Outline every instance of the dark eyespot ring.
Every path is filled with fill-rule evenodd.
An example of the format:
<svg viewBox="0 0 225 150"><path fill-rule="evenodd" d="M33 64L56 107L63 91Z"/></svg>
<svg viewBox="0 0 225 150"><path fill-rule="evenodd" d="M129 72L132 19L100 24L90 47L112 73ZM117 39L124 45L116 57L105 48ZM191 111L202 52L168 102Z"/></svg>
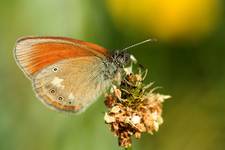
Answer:
<svg viewBox="0 0 225 150"><path fill-rule="evenodd" d="M63 100L63 98L64 97L60 96L59 95L58 100L62 101L60 100Z"/></svg>
<svg viewBox="0 0 225 150"><path fill-rule="evenodd" d="M58 71L58 67L54 66L52 69L53 72L57 72Z"/></svg>
<svg viewBox="0 0 225 150"><path fill-rule="evenodd" d="M70 101L67 103L72 104L72 102Z"/></svg>
<svg viewBox="0 0 225 150"><path fill-rule="evenodd" d="M55 93L56 93L55 89L50 89L50 93L54 94Z"/></svg>

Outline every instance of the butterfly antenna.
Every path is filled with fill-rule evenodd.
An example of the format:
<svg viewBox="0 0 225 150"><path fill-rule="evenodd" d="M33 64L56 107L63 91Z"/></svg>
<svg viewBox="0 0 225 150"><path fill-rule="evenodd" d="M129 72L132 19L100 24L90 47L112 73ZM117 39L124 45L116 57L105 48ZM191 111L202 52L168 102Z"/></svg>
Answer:
<svg viewBox="0 0 225 150"><path fill-rule="evenodd" d="M134 44L123 49L121 50L124 51L125 51L132 48L143 44L149 42L155 42L158 40L156 39L149 39L142 41L138 43Z"/></svg>

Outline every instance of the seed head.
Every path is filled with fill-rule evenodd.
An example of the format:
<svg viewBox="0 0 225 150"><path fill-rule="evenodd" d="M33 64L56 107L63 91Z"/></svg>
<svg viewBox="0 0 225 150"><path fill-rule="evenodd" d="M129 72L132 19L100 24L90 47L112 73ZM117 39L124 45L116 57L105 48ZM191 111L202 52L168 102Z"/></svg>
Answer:
<svg viewBox="0 0 225 150"><path fill-rule="evenodd" d="M105 122L110 128L113 134L117 136L119 145L126 148L130 147L132 143L131 138L133 135L137 139L141 139L141 134L146 132L152 134L159 130L159 126L163 123L162 112L162 103L171 96L167 95L163 95L155 92L152 87L152 83L145 85L143 82L146 75L147 71L144 72L140 71L134 74L132 73L126 75L118 86L114 86L114 87L106 96L105 101L105 105L108 109L104 117Z"/></svg>

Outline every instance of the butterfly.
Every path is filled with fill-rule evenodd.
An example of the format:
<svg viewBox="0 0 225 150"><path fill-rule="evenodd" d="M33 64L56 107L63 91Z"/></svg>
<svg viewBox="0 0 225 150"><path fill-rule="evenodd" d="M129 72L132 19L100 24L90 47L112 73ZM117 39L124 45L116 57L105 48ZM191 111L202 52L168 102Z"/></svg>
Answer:
<svg viewBox="0 0 225 150"><path fill-rule="evenodd" d="M102 95L110 86L115 79L117 75L119 75L127 64L131 62L131 55L125 50L129 48L138 45L133 45L121 51L116 51L111 53L106 49L96 44L70 38L62 37L26 37L18 39L14 51L15 60L21 69L32 82L33 88L39 100L54 110L77 113L83 111ZM138 43L141 44L144 42Z"/></svg>

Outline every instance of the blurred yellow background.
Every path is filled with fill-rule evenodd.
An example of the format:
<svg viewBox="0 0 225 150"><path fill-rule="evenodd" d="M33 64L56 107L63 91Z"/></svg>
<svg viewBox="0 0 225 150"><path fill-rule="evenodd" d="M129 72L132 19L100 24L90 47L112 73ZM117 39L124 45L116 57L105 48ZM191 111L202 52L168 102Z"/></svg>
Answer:
<svg viewBox="0 0 225 150"><path fill-rule="evenodd" d="M132 28L140 29L140 31L146 32L162 39L169 40L175 40L178 38L182 38L195 39L199 37L203 36L211 32L217 23L221 8L219 0L155 0L138 0L140 1L132 0L109 0L107 4L110 11L115 20L116 26L122 26L122 28L126 26L132 26Z"/></svg>
<svg viewBox="0 0 225 150"><path fill-rule="evenodd" d="M149 69L148 81L155 81L155 85L164 87L159 92L172 95L173 98L164 103L164 123L155 135L145 135L139 140L134 140L133 146L134 150L218 150L224 150L225 146L225 63L224 59L225 55L225 26L224 1L220 0L103 0L96 1L88 0L0 0L0 7L0 103L0 150L74 150L109 150L120 149L117 145L117 139L113 136L105 125L103 118L105 109L102 97L84 113L76 116L52 111L38 101L32 89L30 81L25 77L14 61L12 52L18 37L25 36L66 36L99 44L111 50L120 49L145 39L152 38L158 38L158 43L150 43L131 49L130 52L137 58L139 62Z"/></svg>

